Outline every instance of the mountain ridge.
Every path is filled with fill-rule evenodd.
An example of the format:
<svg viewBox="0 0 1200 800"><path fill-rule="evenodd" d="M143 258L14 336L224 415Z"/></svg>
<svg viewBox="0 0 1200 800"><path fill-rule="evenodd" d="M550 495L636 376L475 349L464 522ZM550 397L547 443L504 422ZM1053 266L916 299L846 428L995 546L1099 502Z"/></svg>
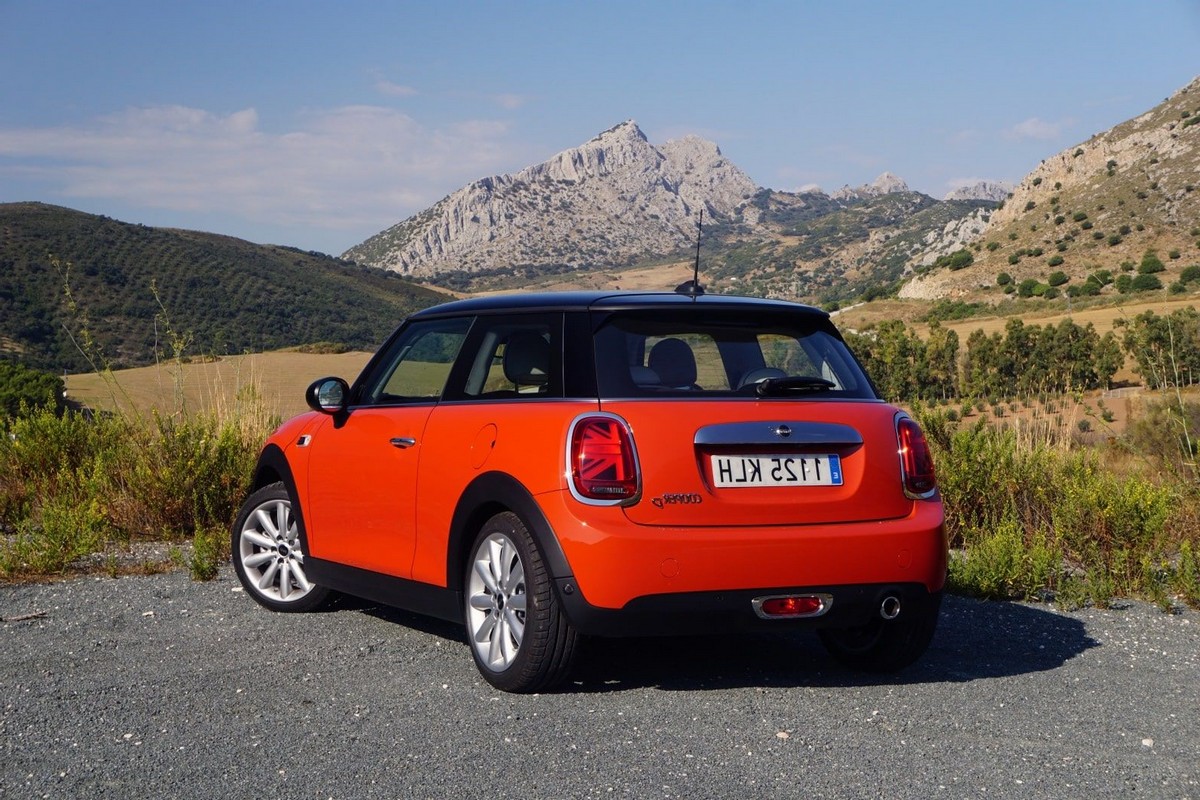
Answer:
<svg viewBox="0 0 1200 800"><path fill-rule="evenodd" d="M144 226L43 203L0 203L0 357L15 357L27 364L56 371L90 370L92 358L114 368L151 364L161 357L173 357L175 344L189 357L231 354L323 342L372 351L406 314L450 297L418 286L396 275L291 247L255 244L221 234ZM84 354L79 347L89 338L95 344Z"/></svg>
<svg viewBox="0 0 1200 800"><path fill-rule="evenodd" d="M390 227L346 252L344 257L463 291L530 286L551 275L560 283L575 274L581 284L592 280L596 270L618 270L689 257L703 210L705 253L714 264L718 288L805 299L836 299L852 293L843 272L870 284L889 284L901 277L898 261L929 264L946 251L945 237L957 247L962 229L946 216L965 217L990 201L939 201L911 190L901 178L887 171L863 187L845 187L829 195L817 189L790 194L758 187L711 142L692 135L654 146L633 120L626 120L580 145L513 174L488 177L462 187L433 206ZM940 205L940 214L917 217L923 210ZM923 225L927 216L929 229L909 230L910 224Z"/></svg>
<svg viewBox="0 0 1200 800"><path fill-rule="evenodd" d="M1042 160L1011 192L1011 197L995 211L979 236L965 244L974 252L974 263L962 270L941 269L918 276L900 291L901 298L968 298L998 302L1006 288L1030 280L1044 291L1053 272L1060 272L1067 279L1050 299L1062 291L1082 291L1090 275L1100 276L1085 291L1105 295L1128 293L1119 275L1137 273L1148 252L1165 263L1162 276L1141 284L1152 288L1156 280L1165 287L1180 276L1185 267L1200 264L1200 80L1199 76L1149 110ZM1012 283L997 284L1001 272L1010 277Z"/></svg>

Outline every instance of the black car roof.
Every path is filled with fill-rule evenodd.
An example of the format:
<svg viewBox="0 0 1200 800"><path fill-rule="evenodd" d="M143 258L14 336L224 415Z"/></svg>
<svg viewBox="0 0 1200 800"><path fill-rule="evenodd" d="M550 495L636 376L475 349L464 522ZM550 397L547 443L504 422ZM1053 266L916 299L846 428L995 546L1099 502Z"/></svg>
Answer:
<svg viewBox="0 0 1200 800"><path fill-rule="evenodd" d="M596 291L569 291L493 295L454 301L424 309L411 315L410 320L446 315L579 310L587 309L607 311L629 309L662 308L682 308L691 305L713 310L722 309L733 310L784 311L828 317L827 312L807 305L780 300L724 295L701 295L696 297L670 292Z"/></svg>

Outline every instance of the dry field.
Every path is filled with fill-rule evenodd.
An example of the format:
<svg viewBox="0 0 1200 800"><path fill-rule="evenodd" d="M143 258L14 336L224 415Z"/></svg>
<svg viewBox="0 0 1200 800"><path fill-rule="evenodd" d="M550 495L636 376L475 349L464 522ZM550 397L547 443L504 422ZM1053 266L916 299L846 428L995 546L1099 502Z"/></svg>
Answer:
<svg viewBox="0 0 1200 800"><path fill-rule="evenodd" d="M246 403L260 402L267 412L287 418L305 410L304 391L311 382L323 376L338 375L352 382L370 357L371 353L310 354L293 351L279 351L267 353L225 357L209 361L178 365L171 363L116 372L108 375L80 374L66 376L67 399L96 410L136 409L140 411L156 409L161 413L173 413L179 410L224 413Z"/></svg>
<svg viewBox="0 0 1200 800"><path fill-rule="evenodd" d="M1070 312L1059 310L1041 313L1025 311L1018 315L1006 316L983 316L960 320L942 321L942 327L956 331L964 344L971 332L981 328L988 335L996 332L1003 334L1008 320L1016 316L1028 325L1056 325L1064 319L1072 319L1077 325L1086 326L1090 321L1101 336L1112 329L1116 319L1131 319L1146 311L1152 311L1159 315L1166 315L1181 307L1200 307L1200 298L1191 295L1180 299L1162 299L1153 301L1133 302L1121 305L1076 309ZM849 307L837 313L835 318L840 328L860 329L892 319L902 319L919 334L925 334L929 325L914 321L930 309L929 301L883 300L861 306Z"/></svg>

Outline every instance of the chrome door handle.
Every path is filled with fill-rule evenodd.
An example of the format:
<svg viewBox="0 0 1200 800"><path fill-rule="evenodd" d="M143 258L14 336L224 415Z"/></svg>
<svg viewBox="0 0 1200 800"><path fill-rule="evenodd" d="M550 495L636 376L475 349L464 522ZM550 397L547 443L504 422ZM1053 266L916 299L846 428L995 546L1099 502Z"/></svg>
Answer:
<svg viewBox="0 0 1200 800"><path fill-rule="evenodd" d="M408 437L396 437L391 439L390 440L390 444L395 447L402 449L406 449L415 445L417 439Z"/></svg>

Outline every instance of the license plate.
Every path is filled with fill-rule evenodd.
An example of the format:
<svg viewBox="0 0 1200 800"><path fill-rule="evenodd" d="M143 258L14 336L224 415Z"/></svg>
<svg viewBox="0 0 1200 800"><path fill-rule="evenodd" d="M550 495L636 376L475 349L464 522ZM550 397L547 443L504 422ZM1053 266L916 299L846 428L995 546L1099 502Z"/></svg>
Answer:
<svg viewBox="0 0 1200 800"><path fill-rule="evenodd" d="M710 457L714 484L718 488L792 486L840 486L843 482L839 456L835 454L778 456L770 455L728 456L714 455Z"/></svg>

